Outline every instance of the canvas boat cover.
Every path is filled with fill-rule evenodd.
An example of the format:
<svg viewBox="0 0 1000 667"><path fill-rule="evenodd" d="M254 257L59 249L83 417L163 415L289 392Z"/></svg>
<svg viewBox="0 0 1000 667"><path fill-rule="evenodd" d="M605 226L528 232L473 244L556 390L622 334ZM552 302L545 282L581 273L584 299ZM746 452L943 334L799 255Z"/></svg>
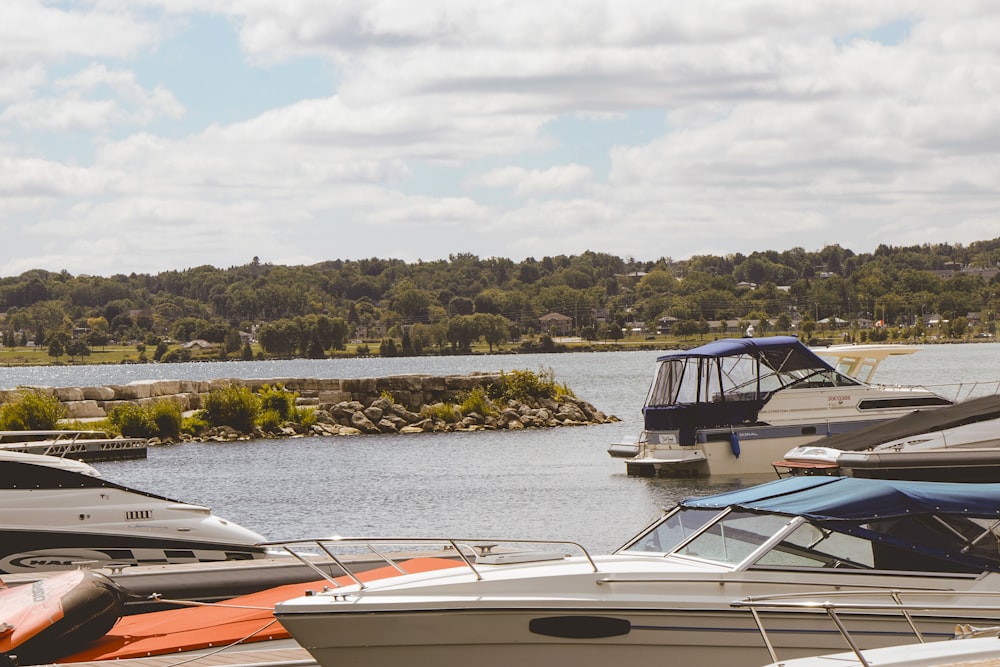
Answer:
<svg viewBox="0 0 1000 667"><path fill-rule="evenodd" d="M764 338L745 338L717 340L692 349L658 357L657 362L674 359L698 357L705 358L716 358L743 355L748 355L759 359L768 367L785 371L812 369L832 370L832 366L802 343L799 339L793 336L775 336Z"/></svg>
<svg viewBox="0 0 1000 667"><path fill-rule="evenodd" d="M990 395L928 410L918 410L893 420L831 436L816 441L810 444L846 451L862 451L887 442L988 420L1000 419L1000 395Z"/></svg>
<svg viewBox="0 0 1000 667"><path fill-rule="evenodd" d="M958 515L968 518L983 518L1000 519L1000 484L971 484L943 482L922 482L836 477L801 476L787 478L744 489L702 498L687 499L680 503L681 507L696 509L723 509L730 506L753 512L800 516L821 522L838 521L859 522L919 515Z"/></svg>

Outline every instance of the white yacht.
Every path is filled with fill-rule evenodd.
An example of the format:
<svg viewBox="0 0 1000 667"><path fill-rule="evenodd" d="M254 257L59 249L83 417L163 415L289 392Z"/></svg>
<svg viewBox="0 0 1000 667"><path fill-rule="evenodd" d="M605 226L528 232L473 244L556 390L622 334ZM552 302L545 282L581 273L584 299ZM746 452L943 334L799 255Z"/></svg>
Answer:
<svg viewBox="0 0 1000 667"><path fill-rule="evenodd" d="M768 595L831 596L846 604L870 603L879 595L887 608L898 602L919 608L909 616L927 641L952 638L955 624L998 625L996 598L1000 580L1000 485L905 482L834 477L794 477L711 497L684 501L612 554L594 557L573 543L538 543L533 551L506 551L499 540L450 539L446 542L465 559L465 566L337 587L281 602L274 615L322 667L404 664L476 665L495 667L569 664L581 667L669 662L707 667L760 666L772 660L750 611L733 605L737 600ZM763 612L773 650L786 659L842 651L845 645L820 606ZM871 607L842 615L864 649L898 645L912 636L909 624L897 611ZM321 541L327 549L364 544L383 554L390 539L330 538ZM413 538L409 543L428 544L428 538Z"/></svg>
<svg viewBox="0 0 1000 667"><path fill-rule="evenodd" d="M263 558L266 552L257 544L265 540L261 535L212 514L209 508L186 503L119 485L102 478L96 469L84 462L66 458L9 451L0 448L0 573L17 573L69 569L84 565L90 566L188 563Z"/></svg>
<svg viewBox="0 0 1000 667"><path fill-rule="evenodd" d="M860 477L933 481L1000 482L1000 394L969 399L934 411L917 411L893 421L828 438L792 449L773 465L778 475L842 475Z"/></svg>
<svg viewBox="0 0 1000 667"><path fill-rule="evenodd" d="M726 339L658 358L656 373L643 408L644 428L632 455L625 459L629 475L688 477L772 473L772 464L792 448L823 438L898 417L913 411L950 405L953 401L924 387L875 385L868 382L879 362L890 354L911 354L914 348L900 347L895 353L886 346L829 348L813 351L794 337L780 336L765 338ZM838 369L820 357L820 353L839 358ZM617 445L611 453L620 456L624 449Z"/></svg>

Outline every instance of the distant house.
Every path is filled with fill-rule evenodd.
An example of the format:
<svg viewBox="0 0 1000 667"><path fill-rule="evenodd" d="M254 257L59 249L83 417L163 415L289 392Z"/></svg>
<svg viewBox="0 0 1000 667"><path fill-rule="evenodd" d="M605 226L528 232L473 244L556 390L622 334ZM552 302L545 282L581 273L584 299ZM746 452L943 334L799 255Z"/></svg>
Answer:
<svg viewBox="0 0 1000 667"><path fill-rule="evenodd" d="M552 312L538 318L540 327L540 331L551 333L557 335L567 335L572 332L573 326L573 319L560 313Z"/></svg>
<svg viewBox="0 0 1000 667"><path fill-rule="evenodd" d="M215 345L203 339L194 339L194 340L187 342L182 345L182 349L187 349L195 351L211 349L215 347Z"/></svg>
<svg viewBox="0 0 1000 667"><path fill-rule="evenodd" d="M670 334L675 323L680 320L677 318L670 316L663 316L657 320L657 332L660 334Z"/></svg>
<svg viewBox="0 0 1000 667"><path fill-rule="evenodd" d="M723 335L738 336L742 334L739 320L709 320L708 325L709 333L716 335Z"/></svg>

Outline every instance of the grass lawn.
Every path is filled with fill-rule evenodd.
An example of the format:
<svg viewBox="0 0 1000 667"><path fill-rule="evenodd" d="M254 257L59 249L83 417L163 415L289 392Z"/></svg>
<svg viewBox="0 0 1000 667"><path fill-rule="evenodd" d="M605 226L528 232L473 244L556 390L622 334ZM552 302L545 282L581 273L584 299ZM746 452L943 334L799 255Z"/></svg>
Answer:
<svg viewBox="0 0 1000 667"><path fill-rule="evenodd" d="M140 361L140 354L134 346L109 346L93 349L90 355L72 358L65 354L57 358L50 357L46 347L0 347L0 366L86 365L105 364L136 363ZM687 347L703 342L696 338L681 340L673 336L658 335L649 337L643 336L634 336L616 341L577 341L559 344L568 348L584 347L590 349L645 349ZM510 352L520 350L520 343L509 343L494 348L494 352ZM474 354L487 354L490 350L485 343L479 342L471 347ZM194 360L219 360L216 352L206 352L195 356ZM334 356L355 356L357 345L349 344L347 349ZM379 342L367 342L371 354L377 355ZM147 347L144 359L151 360L153 350ZM242 358L238 353L229 356L234 360ZM254 355L258 355L259 347L254 345Z"/></svg>

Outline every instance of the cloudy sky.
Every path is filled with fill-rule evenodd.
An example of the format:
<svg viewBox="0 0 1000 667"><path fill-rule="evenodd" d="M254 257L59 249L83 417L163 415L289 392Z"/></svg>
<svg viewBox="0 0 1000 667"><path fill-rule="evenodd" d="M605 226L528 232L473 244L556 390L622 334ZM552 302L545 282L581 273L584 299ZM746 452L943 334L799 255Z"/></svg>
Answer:
<svg viewBox="0 0 1000 667"><path fill-rule="evenodd" d="M36 268L94 275L247 264L256 255L263 263L292 264L370 257L434 260L458 253L515 259L596 251L647 260L837 244L864 253L880 244L966 243L1000 236L1000 2L982 1L763 0L759 1L541 0L103 0L70 2L5 0L0 8L0 277Z"/></svg>

